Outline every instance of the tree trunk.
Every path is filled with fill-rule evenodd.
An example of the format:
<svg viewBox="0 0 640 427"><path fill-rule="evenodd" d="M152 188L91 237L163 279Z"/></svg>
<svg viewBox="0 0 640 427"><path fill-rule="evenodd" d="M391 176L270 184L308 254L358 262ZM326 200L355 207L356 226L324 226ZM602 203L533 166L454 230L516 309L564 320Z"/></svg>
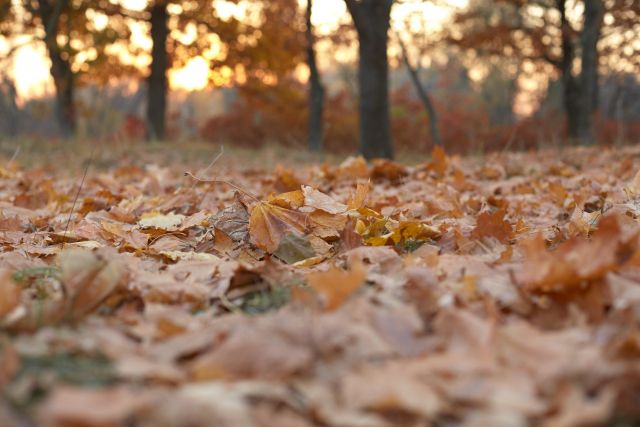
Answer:
<svg viewBox="0 0 640 427"><path fill-rule="evenodd" d="M69 138L74 136L76 131L76 117L74 103L74 76L68 63L62 59L57 52L55 56L50 54L52 64L51 73L53 77L56 94L56 115L59 128L61 135L65 138Z"/></svg>
<svg viewBox="0 0 640 427"><path fill-rule="evenodd" d="M151 54L152 58L150 69L150 73L147 79L147 139L162 140L165 138L165 128L168 84L167 81L167 72L169 65L167 49L167 41L169 32L168 25L168 15L166 2L158 0L151 8L150 12L151 36L153 45Z"/></svg>
<svg viewBox="0 0 640 427"><path fill-rule="evenodd" d="M13 79L0 73L0 99L0 114L5 125L6 130L8 137L14 137L18 135L20 120L20 110L17 104L17 92Z"/></svg>
<svg viewBox="0 0 640 427"><path fill-rule="evenodd" d="M578 140L582 143L587 144L591 144L595 142L595 138L593 118L595 112L597 108L598 88L598 58L597 45L600 35L600 31L603 15L603 7L602 0L584 0L584 25L581 37L581 45L582 49L581 62L580 87L581 90L579 106L578 125Z"/></svg>
<svg viewBox="0 0 640 427"><path fill-rule="evenodd" d="M388 37L392 0L346 0L349 11L352 17L358 34L359 46L359 68L358 72L359 80L359 151L366 159L377 158L393 158L393 148L390 129L389 89L389 69L387 53Z"/></svg>
<svg viewBox="0 0 640 427"><path fill-rule="evenodd" d="M316 152L321 151L323 144L323 118L324 96L324 90L317 65L314 44L314 37L311 19L313 0L307 0L306 21L307 55L308 65L310 74L309 79L309 110L308 133L308 145L310 150Z"/></svg>
<svg viewBox="0 0 640 427"><path fill-rule="evenodd" d="M430 97L427 91L420 80L417 70L410 63L406 46L398 34L397 37L401 48L403 61L408 71L415 88L429 118L429 124L431 136L434 144L437 145L442 146L442 142L438 125L436 112Z"/></svg>
<svg viewBox="0 0 640 427"><path fill-rule="evenodd" d="M560 66L563 95L563 102L567 123L567 129L569 140L574 141L578 139L578 129L579 123L578 119L580 98L579 93L579 86L573 74L573 64L575 57L575 48L571 36L571 29L566 14L566 0L557 0L556 4L561 16L562 55Z"/></svg>
<svg viewBox="0 0 640 427"><path fill-rule="evenodd" d="M59 0L52 6L48 0L38 0L38 12L44 28L45 34L45 42L51 63L50 73L54 81L55 92L55 113L60 135L64 138L69 138L74 136L76 129L76 115L74 105L74 75L68 60L64 58L57 40L59 25L59 20L62 9L68 7L68 2L65 0Z"/></svg>

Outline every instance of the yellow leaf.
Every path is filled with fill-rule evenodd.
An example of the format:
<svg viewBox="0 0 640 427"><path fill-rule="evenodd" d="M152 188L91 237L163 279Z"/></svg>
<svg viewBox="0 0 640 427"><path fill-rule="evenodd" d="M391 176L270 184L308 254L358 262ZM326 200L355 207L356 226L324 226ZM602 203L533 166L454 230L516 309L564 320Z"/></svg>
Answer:
<svg viewBox="0 0 640 427"><path fill-rule="evenodd" d="M284 208L298 208L304 205L305 198L302 190L297 190L284 193L269 197L268 202L274 205L280 206Z"/></svg>
<svg viewBox="0 0 640 427"><path fill-rule="evenodd" d="M352 210L362 208L370 190L370 183L369 181L366 183L358 183L356 189L355 194L348 201L347 205L349 210Z"/></svg>

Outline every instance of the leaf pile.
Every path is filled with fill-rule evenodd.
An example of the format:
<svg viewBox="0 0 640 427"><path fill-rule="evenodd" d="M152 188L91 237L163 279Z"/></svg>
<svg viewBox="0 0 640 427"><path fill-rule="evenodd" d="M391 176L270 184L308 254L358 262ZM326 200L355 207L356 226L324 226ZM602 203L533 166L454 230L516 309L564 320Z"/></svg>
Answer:
<svg viewBox="0 0 640 427"><path fill-rule="evenodd" d="M402 425L529 426L632 425L640 420L640 233L640 150L628 148L608 151L585 149L556 152L498 154L479 159L451 157L438 148L430 159L411 167L388 161L367 162L353 157L340 164L258 171L239 168L216 170L229 181L194 181L181 166L126 166L90 174L72 213L77 181L37 169L0 168L0 418L3 426L39 425L46 426L293 426L380 427Z"/></svg>

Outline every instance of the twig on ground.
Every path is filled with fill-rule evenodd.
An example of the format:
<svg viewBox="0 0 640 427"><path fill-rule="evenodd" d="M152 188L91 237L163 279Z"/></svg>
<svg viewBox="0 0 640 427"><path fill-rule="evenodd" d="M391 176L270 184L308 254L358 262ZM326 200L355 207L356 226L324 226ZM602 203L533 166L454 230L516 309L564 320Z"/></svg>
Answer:
<svg viewBox="0 0 640 427"><path fill-rule="evenodd" d="M195 176L190 172L185 172L185 176L188 176L201 183L205 183L224 184L228 185L233 188L255 201L259 203L260 199L248 191L244 189L229 181L217 179L208 180L199 178Z"/></svg>
<svg viewBox="0 0 640 427"><path fill-rule="evenodd" d="M95 145L93 145L92 150L88 159L87 160L86 164L81 180L80 184L76 193L73 201L71 210L68 217L63 234L66 237L71 220L81 191L84 185L85 180L89 169L92 162L95 151ZM63 240L62 245L62 249L64 249L65 242Z"/></svg>

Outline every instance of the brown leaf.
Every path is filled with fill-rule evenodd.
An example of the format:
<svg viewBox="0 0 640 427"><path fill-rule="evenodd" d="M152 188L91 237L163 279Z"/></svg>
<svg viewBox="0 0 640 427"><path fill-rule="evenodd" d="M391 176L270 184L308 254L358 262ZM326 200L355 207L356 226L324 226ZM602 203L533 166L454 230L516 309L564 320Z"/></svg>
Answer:
<svg viewBox="0 0 640 427"><path fill-rule="evenodd" d="M366 276L366 272L361 263L354 263L350 271L345 271L333 265L326 271L310 273L307 278L310 287L320 294L324 299L326 309L330 311L335 310L345 302L362 284Z"/></svg>
<svg viewBox="0 0 640 427"><path fill-rule="evenodd" d="M336 173L339 178L346 179L369 178L369 172L368 167L366 161L361 155L357 157L350 157L343 161L337 169Z"/></svg>
<svg viewBox="0 0 640 427"><path fill-rule="evenodd" d="M0 269L0 322L3 317L13 311L20 303L21 289L14 282L12 278L12 273L8 270L4 269Z"/></svg>
<svg viewBox="0 0 640 427"><path fill-rule="evenodd" d="M238 193L236 193L233 204L225 208L210 219L210 223L218 230L221 230L235 242L244 242L247 240L249 233L249 214L246 207L240 199Z"/></svg>
<svg viewBox="0 0 640 427"><path fill-rule="evenodd" d="M471 235L476 239L480 239L484 237L493 237L503 243L508 243L514 236L512 225L504 219L506 213L503 208L492 213L486 211L480 214L477 219L477 224Z"/></svg>
<svg viewBox="0 0 640 427"><path fill-rule="evenodd" d="M427 169L432 171L436 173L436 175L440 177L444 176L448 166L448 162L446 154L444 150L441 146L435 146L432 151L431 155L432 161L427 165Z"/></svg>
<svg viewBox="0 0 640 427"><path fill-rule="evenodd" d="M147 399L138 392L134 392L124 388L100 389L76 388L65 387L56 389L52 395L45 403L39 413L39 418L42 426L49 427L68 427L75 426L98 427L117 427L125 424L127 419L131 418L136 412L147 404Z"/></svg>
<svg viewBox="0 0 640 427"><path fill-rule="evenodd" d="M92 311L123 284L127 277L127 270L125 265L117 258L105 251L99 252L91 252L78 249L62 252L59 257L59 263L61 270L61 279L70 303L69 314L72 319L77 319Z"/></svg>
<svg viewBox="0 0 640 427"><path fill-rule="evenodd" d="M391 181L397 181L408 174L408 170L404 166L386 159L374 159L373 162L373 167L371 173L372 179L385 179Z"/></svg>
<svg viewBox="0 0 640 427"><path fill-rule="evenodd" d="M304 234L307 228L308 223L308 219L306 214L262 201L256 204L251 211L249 226L251 242L258 247L272 254L277 249L281 239L286 235L292 233Z"/></svg>
<svg viewBox="0 0 640 427"><path fill-rule="evenodd" d="M620 263L621 250L624 248L623 233L615 216L606 216L600 223L598 229L594 234L592 239L588 240L578 235L560 245L555 251L551 252L546 250L544 239L540 235L523 243L524 263L522 268L518 275L518 281L530 290L546 292L563 291L574 289L583 281L592 281L602 278L606 273L615 269Z"/></svg>

